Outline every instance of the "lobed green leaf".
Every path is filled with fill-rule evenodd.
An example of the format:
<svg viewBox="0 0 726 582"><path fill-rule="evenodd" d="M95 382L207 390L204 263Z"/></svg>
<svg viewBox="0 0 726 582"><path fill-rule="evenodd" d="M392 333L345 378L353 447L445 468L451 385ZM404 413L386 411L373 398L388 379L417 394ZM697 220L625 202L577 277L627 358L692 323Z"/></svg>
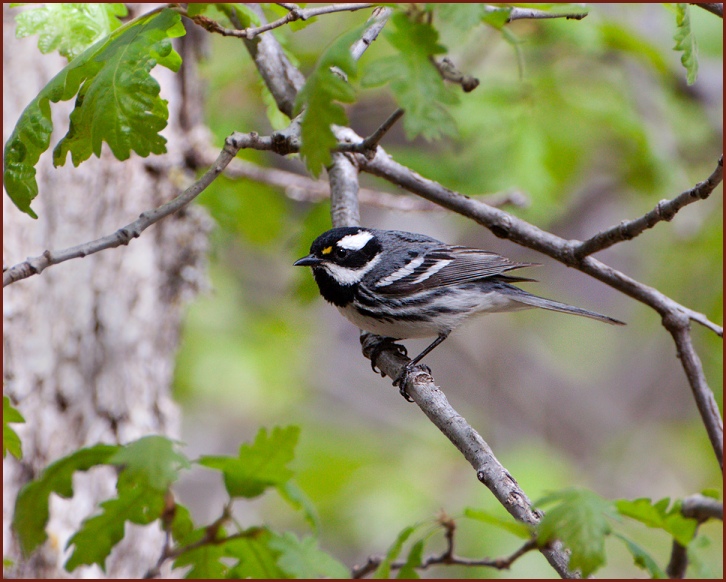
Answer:
<svg viewBox="0 0 726 582"><path fill-rule="evenodd" d="M640 498L635 500L616 500L615 506L621 515L635 519L649 527L663 529L675 538L682 546L688 546L693 539L697 525L697 520L684 517L680 512L681 502L676 502L669 508L670 498L664 498L654 503L649 498Z"/></svg>
<svg viewBox="0 0 726 582"><path fill-rule="evenodd" d="M21 12L14 17L17 23L16 36L21 38L36 34L39 35L38 48L44 54L57 50L63 56L70 60L74 59L95 42L105 37L122 24L118 17L126 16L128 11L123 3L51 3Z"/></svg>
<svg viewBox="0 0 726 582"><path fill-rule="evenodd" d="M681 62L685 68L687 73L687 81L688 85L694 84L696 80L698 72L698 49L695 36L692 31L690 15L690 6L686 3L675 3L677 31L674 36L675 44L674 50L682 51Z"/></svg>
<svg viewBox="0 0 726 582"><path fill-rule="evenodd" d="M360 36L363 27L359 27L354 30L341 36L322 54L315 67L297 96L294 110L296 114L304 109L301 125L301 147L300 152L310 172L317 177L323 168L332 162L331 151L338 143L330 125L347 125L347 116L342 106L336 102L349 103L355 102L356 92L340 72L333 72L331 68L336 67L349 78L353 78L357 72L357 64L350 52L350 47Z"/></svg>
<svg viewBox="0 0 726 582"><path fill-rule="evenodd" d="M258 527L246 530L239 536L225 542L223 546L224 556L238 559L238 563L232 566L227 573L227 578L244 579L276 579L287 578L286 573L278 564L278 558L282 555L280 551L272 547L271 542L275 539L275 535L267 529Z"/></svg>
<svg viewBox="0 0 726 582"><path fill-rule="evenodd" d="M176 442L163 436L153 435L144 437L132 442L120 449L109 459L109 463L122 466L125 474L136 481L141 482L158 491L165 492L172 483L178 478L180 470L190 468L190 463L186 456L175 450Z"/></svg>
<svg viewBox="0 0 726 582"><path fill-rule="evenodd" d="M338 579L351 577L348 569L341 563L330 555L318 548L317 540L312 535L300 540L291 531L283 534L274 536L269 543L269 547L281 553L276 563L288 576L305 579L315 579L323 577Z"/></svg>
<svg viewBox="0 0 726 582"><path fill-rule="evenodd" d="M289 481L294 472L286 466L294 459L294 450L301 430L296 426L290 426L285 428L275 427L269 436L266 429L260 429L253 444L242 444L237 458L221 456L204 456L198 462L203 466L222 471L226 488L230 496L251 498L259 496L270 487L280 487Z"/></svg>
<svg viewBox="0 0 726 582"><path fill-rule="evenodd" d="M34 480L25 485L20 491L16 500L12 526L17 535L23 555L27 556L48 538L45 530L49 517L49 497L52 492L64 498L73 497L72 478L75 471L86 471L96 466L108 464L108 459L120 448L115 445L100 444L90 447L81 449L51 464Z"/></svg>
<svg viewBox="0 0 726 582"><path fill-rule="evenodd" d="M4 183L9 196L18 208L32 217L38 218L29 205L38 193L35 167L41 154L49 148L52 125L50 103L69 100L76 97L76 106L70 117L69 131L54 148L53 159L56 166L63 165L69 151L76 166L94 154L100 157L102 142L106 142L119 160L127 160L132 150L141 156L164 153L166 140L158 134L166 126L168 114L166 101L159 97L160 86L148 73L157 63L176 72L181 64L181 58L172 48L170 39L185 34L180 15L171 9L164 9L141 17L124 25L80 54L49 82L23 112L4 149Z"/></svg>
<svg viewBox="0 0 726 582"><path fill-rule="evenodd" d="M605 517L614 515L613 504L590 491L577 489L568 489L550 495L539 501L538 505L557 504L548 510L538 526L538 543L542 545L554 539L559 539L571 552L569 566L570 570L580 570L583 577L587 577L605 563L605 537L612 531Z"/></svg>
<svg viewBox="0 0 726 582"><path fill-rule="evenodd" d="M126 521L140 525L146 525L161 517L165 506L165 492L152 487L149 482L149 476L142 473L124 470L120 473L117 484L118 497L100 503L101 513L83 521L79 529L68 541L67 548L74 546L73 552L64 566L66 570L70 572L82 565L98 564L105 573L105 561L115 545L123 539Z"/></svg>
<svg viewBox="0 0 726 582"><path fill-rule="evenodd" d="M438 33L431 25L412 21L403 13L397 12L391 19L394 29L386 32L386 38L398 50L398 54L380 59L369 66L362 80L363 86L375 86L388 83L399 106L405 110L406 114L403 119L407 137L412 139L420 135L429 140L445 135L454 135L458 132L453 118L444 106L458 102L457 96L446 88L440 74L431 60L431 56L446 52L446 48L438 42Z"/></svg>

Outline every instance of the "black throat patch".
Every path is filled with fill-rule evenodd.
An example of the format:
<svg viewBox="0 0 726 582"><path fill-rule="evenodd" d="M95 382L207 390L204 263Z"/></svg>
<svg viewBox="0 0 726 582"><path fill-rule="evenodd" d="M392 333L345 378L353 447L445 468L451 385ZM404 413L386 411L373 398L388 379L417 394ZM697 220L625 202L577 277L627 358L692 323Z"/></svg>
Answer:
<svg viewBox="0 0 726 582"><path fill-rule="evenodd" d="M323 268L317 267L312 269L315 280L324 299L333 304L339 307L344 307L350 303L353 299L354 293L353 285L341 285Z"/></svg>

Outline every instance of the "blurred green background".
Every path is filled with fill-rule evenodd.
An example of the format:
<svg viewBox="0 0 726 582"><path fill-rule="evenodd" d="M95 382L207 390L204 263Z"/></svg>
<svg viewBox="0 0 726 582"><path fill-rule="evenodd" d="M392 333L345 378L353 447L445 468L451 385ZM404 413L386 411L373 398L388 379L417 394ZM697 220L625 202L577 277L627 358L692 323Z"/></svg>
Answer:
<svg viewBox="0 0 726 582"><path fill-rule="evenodd" d="M319 512L321 546L350 566L385 551L404 526L435 518L440 510L457 517L470 505L507 515L454 447L389 381L374 374L360 352L357 330L319 297L308 269L292 269L292 261L307 253L311 240L330 227L329 204L292 201L281 190L249 181L219 179L198 198L217 222L210 261L210 291L189 306L176 372L175 392L184 414L183 437L189 454L232 454L262 426L298 424L303 428L296 460L297 481ZM662 5L593 4L585 20L513 21L505 35L492 28L434 19L449 56L461 71L479 78L481 86L460 98L450 110L458 123L459 137L432 142L407 140L399 123L381 144L397 161L468 196L518 188L529 196L529 207L505 209L564 238L583 239L624 219L634 219L706 178L714 170L723 138L722 20L700 9L690 9L698 45L700 71L696 85L687 86L679 52L674 52L675 15ZM421 232L447 241L496 251L516 260L542 262L543 266L528 273L542 282L522 285L533 292L625 320L629 326L621 329L546 311L499 314L473 321L455 333L426 360L453 407L477 429L531 498L577 484L608 498L679 498L722 483L720 473L670 337L655 312L595 280L529 250L499 239L471 221L444 211L407 213L362 205L362 225ZM688 206L671 221L597 255L600 260L718 322L722 322L722 186L708 200ZM207 116L218 146L231 131L269 133L280 118L269 120L260 80L242 42L214 35L203 71L207 86ZM275 33L306 74L335 37L368 19L369 11L324 16L297 31L281 27ZM177 493L199 521L215 519L225 500L219 476L197 470L180 483ZM473 557L498 557L517 549L520 540L484 525L461 520L456 553ZM387 88L359 89L357 103L347 109L352 127L361 135L370 134L396 107ZM309 526L276 497L235 505L235 515L244 526L264 522L305 533ZM557 577L541 555L534 552L517 561L510 572L440 567L424 574L435 577ZM721 523L704 525L689 575L722 577ZM706 329L694 325L693 336L709 382L722 406L722 341ZM666 567L671 543L665 533L635 525L627 533ZM621 543L610 540L607 564L597 577L629 577L639 574ZM241 158L305 174L300 159L244 150ZM362 70L393 49L380 37L359 62ZM395 187L362 174L363 185L397 194ZM426 344L421 340L405 342L412 353Z"/></svg>

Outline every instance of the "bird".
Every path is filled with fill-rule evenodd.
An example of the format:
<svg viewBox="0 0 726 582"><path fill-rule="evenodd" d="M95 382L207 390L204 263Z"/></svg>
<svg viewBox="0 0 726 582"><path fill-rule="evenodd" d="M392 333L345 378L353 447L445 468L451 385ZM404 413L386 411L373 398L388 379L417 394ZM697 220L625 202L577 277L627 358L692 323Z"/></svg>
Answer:
<svg viewBox="0 0 726 582"><path fill-rule="evenodd" d="M432 343L406 365L394 382L408 401L412 400L405 390L405 378L422 359L445 340L452 331L472 315L538 308L586 317L613 325L626 325L622 321L591 311L534 295L511 284L537 280L505 274L513 270L538 265L540 263L516 262L494 252L445 243L424 234L359 227L338 227L324 232L313 241L308 255L297 260L293 266L310 267L322 297L337 308L342 315L359 328L382 338L371 357L372 368L376 371L375 360L383 348L391 345L406 355L405 347L394 342L403 339L435 337Z"/></svg>

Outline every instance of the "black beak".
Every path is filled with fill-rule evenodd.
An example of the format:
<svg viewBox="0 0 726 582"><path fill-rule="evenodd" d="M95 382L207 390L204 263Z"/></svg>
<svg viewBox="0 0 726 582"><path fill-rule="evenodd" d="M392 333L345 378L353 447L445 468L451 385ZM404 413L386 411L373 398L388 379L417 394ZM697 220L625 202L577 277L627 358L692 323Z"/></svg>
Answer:
<svg viewBox="0 0 726 582"><path fill-rule="evenodd" d="M313 267L321 264L322 260L318 258L313 255L309 255L296 261L292 266L308 266Z"/></svg>

